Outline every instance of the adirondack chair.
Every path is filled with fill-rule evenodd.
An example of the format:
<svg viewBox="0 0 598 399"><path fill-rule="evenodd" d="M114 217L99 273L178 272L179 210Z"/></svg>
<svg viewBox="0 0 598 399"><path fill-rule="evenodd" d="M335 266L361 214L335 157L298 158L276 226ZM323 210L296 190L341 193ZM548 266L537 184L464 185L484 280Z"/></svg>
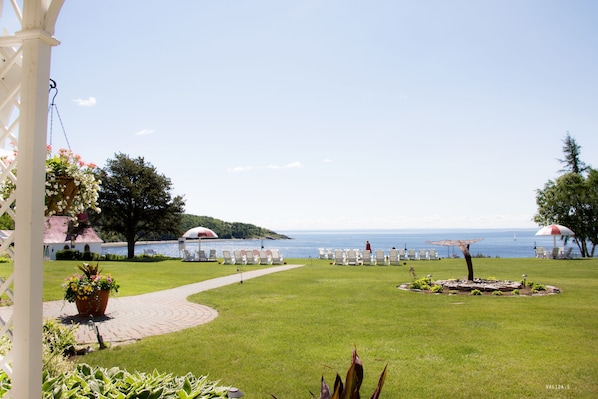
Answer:
<svg viewBox="0 0 598 399"><path fill-rule="evenodd" d="M272 264L281 265L284 263L283 258L278 249L272 249L271 252L271 258Z"/></svg>
<svg viewBox="0 0 598 399"><path fill-rule="evenodd" d="M235 264L235 259L231 254L230 250L223 250L223 264Z"/></svg>
<svg viewBox="0 0 598 399"><path fill-rule="evenodd" d="M344 253L342 250L338 249L334 251L334 264L337 265L345 265L345 260Z"/></svg>
<svg viewBox="0 0 598 399"><path fill-rule="evenodd" d="M376 265L380 265L382 266L386 265L386 260L384 250L375 250L375 259Z"/></svg>
<svg viewBox="0 0 598 399"><path fill-rule="evenodd" d="M372 255L371 250L364 250L362 253L362 264L365 265L371 265L372 263Z"/></svg>
<svg viewBox="0 0 598 399"><path fill-rule="evenodd" d="M398 251L395 249L390 249L389 252L389 265L400 265L400 261Z"/></svg>

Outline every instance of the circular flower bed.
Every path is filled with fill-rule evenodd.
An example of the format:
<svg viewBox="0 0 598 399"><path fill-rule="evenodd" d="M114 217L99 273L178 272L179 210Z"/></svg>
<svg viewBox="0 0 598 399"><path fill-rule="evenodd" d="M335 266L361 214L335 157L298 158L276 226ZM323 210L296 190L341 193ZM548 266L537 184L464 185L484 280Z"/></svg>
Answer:
<svg viewBox="0 0 598 399"><path fill-rule="evenodd" d="M470 295L517 296L544 295L557 294L562 291L558 288L553 286L540 284L535 282L525 280L518 282L507 280L483 279L475 279L472 281L457 279L441 280L433 281L428 277L417 279L410 283L401 284L396 288L407 290L432 294L461 295Z"/></svg>

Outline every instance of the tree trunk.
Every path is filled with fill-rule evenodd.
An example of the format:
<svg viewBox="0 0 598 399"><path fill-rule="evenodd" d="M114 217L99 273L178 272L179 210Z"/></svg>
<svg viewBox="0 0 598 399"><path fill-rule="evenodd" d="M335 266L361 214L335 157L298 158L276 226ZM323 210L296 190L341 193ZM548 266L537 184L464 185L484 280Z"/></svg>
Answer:
<svg viewBox="0 0 598 399"><path fill-rule="evenodd" d="M472 260L469 250L469 244L465 245L464 244L460 244L459 246L463 253L467 264L468 272L468 281L473 281L474 277L473 267Z"/></svg>
<svg viewBox="0 0 598 399"><path fill-rule="evenodd" d="M133 259L135 256L135 240L133 239L128 239L127 242L127 258L129 259Z"/></svg>
<svg viewBox="0 0 598 399"><path fill-rule="evenodd" d="M468 281L473 281L474 277L472 259L470 254L468 250L466 253L464 251L464 256L467 264L468 272Z"/></svg>

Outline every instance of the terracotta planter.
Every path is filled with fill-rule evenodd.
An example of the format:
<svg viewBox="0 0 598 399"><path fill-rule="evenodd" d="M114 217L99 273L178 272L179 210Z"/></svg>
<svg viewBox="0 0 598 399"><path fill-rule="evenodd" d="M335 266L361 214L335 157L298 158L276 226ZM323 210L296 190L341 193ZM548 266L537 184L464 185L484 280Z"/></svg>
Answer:
<svg viewBox="0 0 598 399"><path fill-rule="evenodd" d="M78 188L73 177L58 177L57 182L60 188L59 193L55 196L46 198L47 206L48 211L54 212L58 215L62 215L70 209L74 200L74 199L78 192ZM62 200L66 202L66 207L59 212L58 211L58 202Z"/></svg>
<svg viewBox="0 0 598 399"><path fill-rule="evenodd" d="M89 316L103 316L105 312L108 302L110 291L108 290L97 290L94 294L90 296L86 299L76 299L75 303L80 316L88 317Z"/></svg>

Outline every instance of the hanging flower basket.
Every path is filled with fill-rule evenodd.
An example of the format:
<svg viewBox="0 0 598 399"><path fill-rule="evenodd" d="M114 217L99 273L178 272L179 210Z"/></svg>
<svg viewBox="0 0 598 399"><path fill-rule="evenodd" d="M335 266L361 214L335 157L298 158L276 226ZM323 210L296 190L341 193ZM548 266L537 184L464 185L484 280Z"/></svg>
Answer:
<svg viewBox="0 0 598 399"><path fill-rule="evenodd" d="M56 185L57 189L55 195L46 196L46 216L52 214L62 216L71 209L75 198L79 190L76 184L74 177L60 176L56 178Z"/></svg>
<svg viewBox="0 0 598 399"><path fill-rule="evenodd" d="M96 164L83 162L80 156L67 149L60 149L57 154L51 156L51 149L49 145L47 149L48 157L46 161L45 204L45 216L50 217L54 215L70 216L76 219L76 215L89 211L100 212L98 202L100 183L95 174ZM16 179L8 178L0 184L0 194L4 200L8 199L12 192L16 187ZM16 160L16 150L13 156L1 158L8 166ZM17 171L15 167L12 172L16 177Z"/></svg>

